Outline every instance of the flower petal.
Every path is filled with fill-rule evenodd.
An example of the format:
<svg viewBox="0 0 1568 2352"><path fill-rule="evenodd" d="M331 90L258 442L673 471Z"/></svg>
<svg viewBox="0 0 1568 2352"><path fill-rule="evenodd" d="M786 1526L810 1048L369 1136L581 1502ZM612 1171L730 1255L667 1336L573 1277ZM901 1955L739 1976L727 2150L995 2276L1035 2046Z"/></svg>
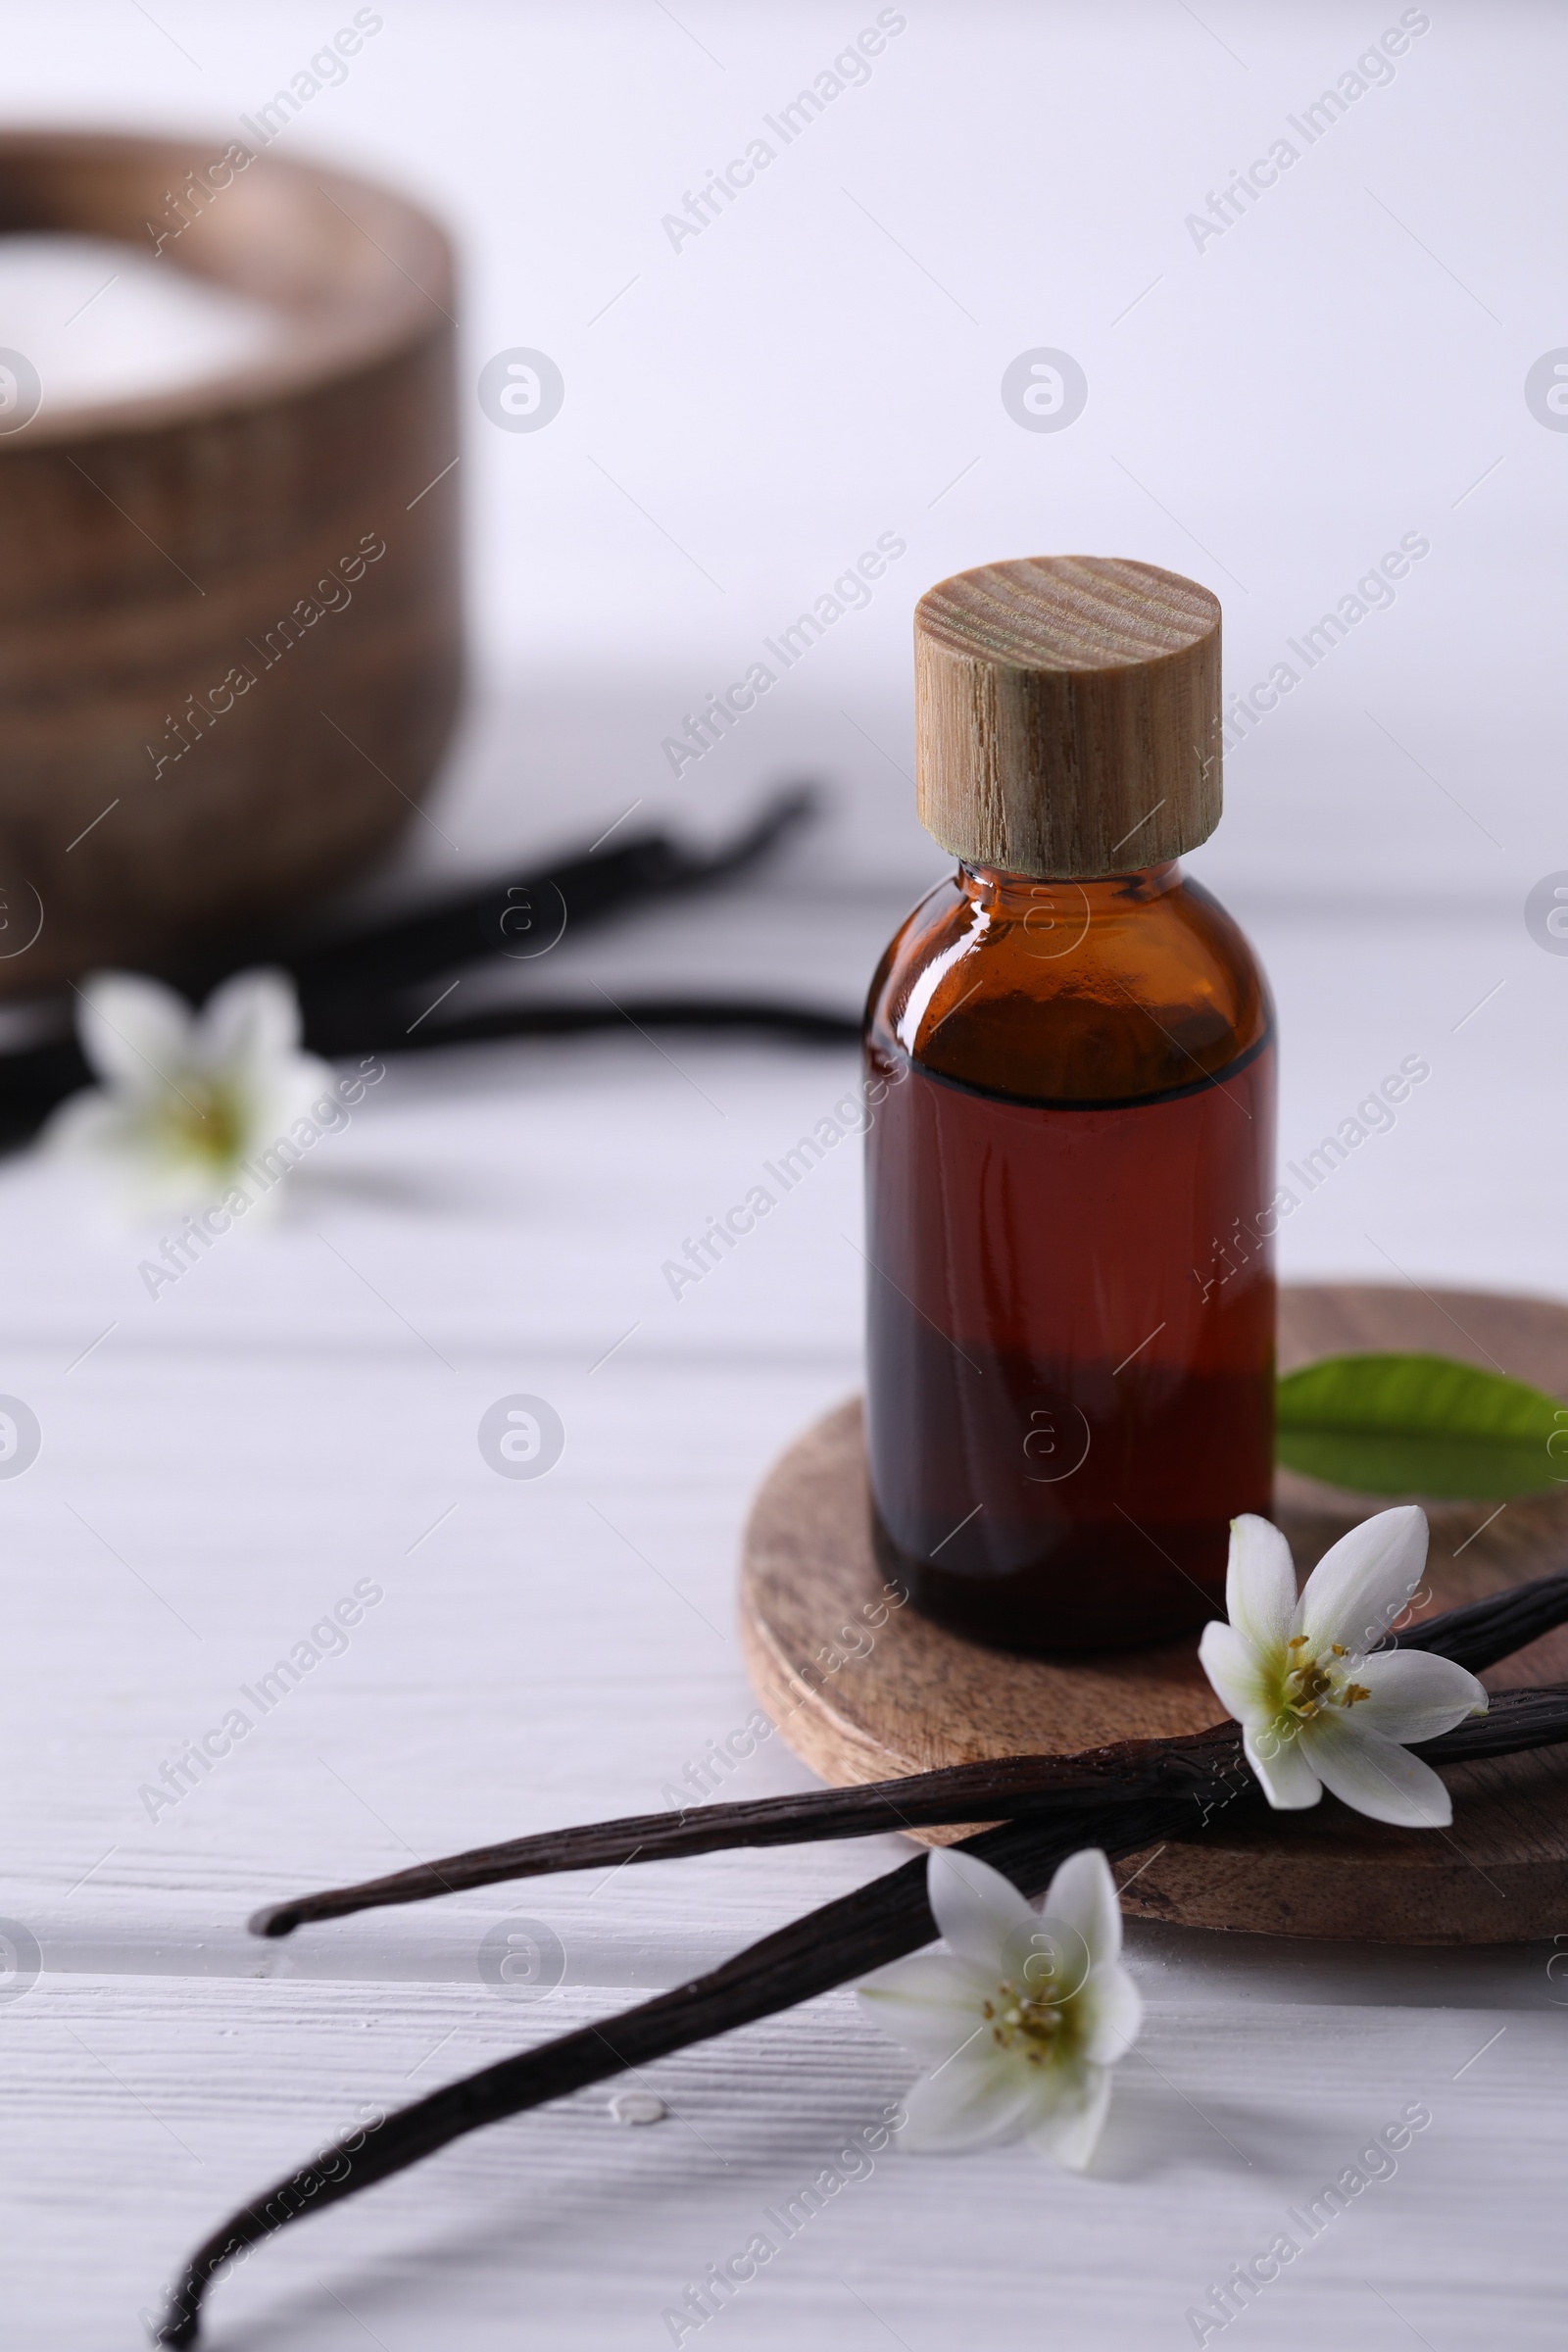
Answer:
<svg viewBox="0 0 1568 2352"><path fill-rule="evenodd" d="M1121 1965L1113 1964L1095 1969L1078 1997L1088 2005L1087 2032L1083 2047L1086 2060L1098 2066L1108 2066L1120 2060L1134 2044L1141 2029L1144 2007L1142 1997L1131 1976Z"/></svg>
<svg viewBox="0 0 1568 2352"><path fill-rule="evenodd" d="M1322 1790L1314 1762L1304 1754L1299 1734L1287 1738L1279 1737L1265 1726L1244 1730L1244 1748L1247 1759L1262 1787L1270 1807L1279 1810L1306 1809L1320 1802Z"/></svg>
<svg viewBox="0 0 1568 2352"><path fill-rule="evenodd" d="M935 2062L948 2059L971 2038L982 2020L981 2002L996 1995L996 1971L982 1972L945 1952L927 1952L889 1965L857 1987L867 2014L892 2037L923 2059Z"/></svg>
<svg viewBox="0 0 1568 2352"><path fill-rule="evenodd" d="M41 1139L49 1150L78 1156L113 1159L141 1139L141 1123L122 1102L99 1087L84 1088L58 1105L48 1118Z"/></svg>
<svg viewBox="0 0 1568 2352"><path fill-rule="evenodd" d="M1009 1880L976 1857L944 1846L933 1848L928 1859L927 1884L928 1899L938 1927L952 1952L998 1977L1005 1975L1011 1956L1020 1943L1027 1949L1030 1934L1040 1926L1037 1914Z"/></svg>
<svg viewBox="0 0 1568 2352"><path fill-rule="evenodd" d="M1416 1590L1424 1567L1429 1535L1425 1514L1415 1505L1404 1505L1377 1514L1348 1533L1326 1552L1307 1581L1295 1614L1293 1632L1303 1634L1314 1650L1337 1642L1358 1656L1384 1638Z"/></svg>
<svg viewBox="0 0 1568 2352"><path fill-rule="evenodd" d="M956 2057L919 2080L906 2097L906 2122L900 2135L900 2147L914 2153L962 2152L1014 2141L1041 2120L1052 2090L1047 2068L1031 2068L1025 2060L998 2053L988 2039L984 2045L988 2055Z"/></svg>
<svg viewBox="0 0 1568 2352"><path fill-rule="evenodd" d="M194 1017L184 1000L163 984L140 975L108 971L92 975L81 986L77 1024L81 1049L98 1076L106 1085L143 1099L162 1097L190 1062Z"/></svg>
<svg viewBox="0 0 1568 2352"><path fill-rule="evenodd" d="M1244 1514L1232 1521L1227 1576L1226 1604L1230 1624L1251 1648L1266 1650L1282 1646L1291 1629L1291 1620L1297 1604L1297 1579L1289 1544L1279 1528L1257 1515Z"/></svg>
<svg viewBox="0 0 1568 2352"><path fill-rule="evenodd" d="M994 1993L997 1984L991 1969L980 1969L940 1949L929 1949L883 1966L862 1980L856 1988L862 1993L929 2007L953 2008L972 2005Z"/></svg>
<svg viewBox="0 0 1568 2352"><path fill-rule="evenodd" d="M284 1062L230 1082L230 1101L243 1125L243 1138L235 1157L243 1158L282 1142L300 1142L290 1132L298 1118L308 1115L318 1135L331 1131L332 1120L323 1125L312 1116L312 1106L334 1087L331 1066L311 1055L290 1055Z"/></svg>
<svg viewBox="0 0 1568 2352"><path fill-rule="evenodd" d="M1087 2170L1102 2129L1111 2096L1111 2078L1106 2068L1091 2065L1086 2068L1080 2096L1059 2098L1027 2134L1032 2147L1071 2171Z"/></svg>
<svg viewBox="0 0 1568 2352"><path fill-rule="evenodd" d="M1453 1728L1469 1714L1487 1712L1489 1693L1474 1675L1450 1659L1419 1650L1396 1650L1365 1659L1356 1666L1354 1679L1372 1694L1348 1710L1354 1730L1371 1730L1403 1745L1433 1739Z"/></svg>
<svg viewBox="0 0 1568 2352"><path fill-rule="evenodd" d="M1415 1829L1446 1828L1452 1820L1452 1807L1448 1789L1428 1764L1374 1730L1358 1727L1352 1714L1331 1708L1302 1727L1299 1742L1306 1748L1312 1768L1341 1802L1373 1819Z"/></svg>
<svg viewBox="0 0 1568 2352"><path fill-rule="evenodd" d="M1034 1951L1049 1953L1053 1970L1068 1997L1098 1966L1115 1962L1122 1946L1122 1925L1116 1887L1106 1857L1099 1848L1086 1848L1066 1858L1058 1867L1042 1901L1040 1917L1031 1923Z"/></svg>
<svg viewBox="0 0 1568 2352"><path fill-rule="evenodd" d="M1277 1697L1271 1694L1275 1678L1266 1675L1264 1662L1235 1628L1215 1619L1204 1627L1199 1645L1200 1663L1222 1704L1242 1723L1270 1721L1277 1707Z"/></svg>
<svg viewBox="0 0 1568 2352"><path fill-rule="evenodd" d="M293 983L284 972L263 968L242 972L226 980L208 1000L199 1020L199 1043L203 1060L210 1067L230 1067L244 1080L260 1077L296 1051L301 1036L301 1016Z"/></svg>

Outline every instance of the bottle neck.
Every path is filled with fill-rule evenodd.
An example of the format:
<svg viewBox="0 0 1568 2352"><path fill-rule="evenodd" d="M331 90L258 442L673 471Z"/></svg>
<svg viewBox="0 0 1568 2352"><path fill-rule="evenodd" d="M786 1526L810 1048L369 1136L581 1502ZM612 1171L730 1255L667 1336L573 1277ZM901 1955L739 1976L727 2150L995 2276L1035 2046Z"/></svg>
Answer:
<svg viewBox="0 0 1568 2352"><path fill-rule="evenodd" d="M1033 931L1062 923L1092 921L1098 916L1124 915L1133 907L1157 902L1182 883L1179 861L1172 858L1148 867L1105 876L1083 878L1054 878L1024 875L998 868L960 861L956 880L978 913L1021 922Z"/></svg>

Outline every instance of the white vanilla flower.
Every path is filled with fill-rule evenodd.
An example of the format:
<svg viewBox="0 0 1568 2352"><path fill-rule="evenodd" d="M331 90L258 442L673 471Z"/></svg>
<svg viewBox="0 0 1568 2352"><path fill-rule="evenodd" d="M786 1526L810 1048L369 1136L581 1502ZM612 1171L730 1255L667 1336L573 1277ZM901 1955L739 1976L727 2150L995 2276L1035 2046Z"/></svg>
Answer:
<svg viewBox="0 0 1568 2352"><path fill-rule="evenodd" d="M1111 2096L1109 2069L1135 2041L1143 2016L1140 1994L1120 1962L1121 1923L1115 1886L1103 1852L1088 1848L1062 1862L1037 1911L1003 1875L971 1855L944 1847L933 1849L928 1862L928 1899L949 1950L918 1954L880 1971L858 1989L880 2024L929 2066L907 2096L902 2146L919 2152L967 2151L1027 2137L1034 2147L1075 2171L1088 2167Z"/></svg>
<svg viewBox="0 0 1568 2352"><path fill-rule="evenodd" d="M79 989L78 1033L83 1053L103 1084L73 1097L55 1114L44 1136L48 1147L86 1158L116 1178L132 1211L194 1206L221 1196L247 1158L275 1143L333 1081L327 1064L299 1051L300 1013L292 983L279 971L256 970L235 975L216 991L199 1013L172 990L148 977L112 971L94 975Z"/></svg>
<svg viewBox="0 0 1568 2352"><path fill-rule="evenodd" d="M1229 1624L1210 1622L1200 1640L1200 1660L1217 1695L1242 1725L1247 1757L1275 1809L1299 1809L1318 1804L1324 1786L1351 1808L1380 1821L1415 1828L1447 1826L1452 1817L1450 1794L1433 1768L1407 1752L1407 1744L1433 1739L1488 1706L1488 1694L1476 1677L1452 1660L1418 1650L1374 1651L1417 1591L1429 1543L1425 1514L1413 1505L1378 1513L1346 1535L1321 1558L1298 1599L1291 1552L1283 1534L1264 1518L1247 1515L1232 1522L1227 1590Z"/></svg>

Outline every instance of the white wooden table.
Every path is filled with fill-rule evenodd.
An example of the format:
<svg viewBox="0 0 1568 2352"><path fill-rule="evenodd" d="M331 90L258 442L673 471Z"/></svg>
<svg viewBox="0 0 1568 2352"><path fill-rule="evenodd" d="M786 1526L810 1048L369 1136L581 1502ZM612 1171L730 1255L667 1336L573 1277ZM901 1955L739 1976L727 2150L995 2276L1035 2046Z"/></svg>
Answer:
<svg viewBox="0 0 1568 2352"><path fill-rule="evenodd" d="M38 1461L0 1489L11 1765L1 1911L38 1940L43 1972L0 2007L7 2133L4 2312L11 2339L72 2352L129 2346L170 2267L221 2215L351 2122L684 1975L906 1853L895 1839L531 1883L256 1943L241 1923L261 1900L534 1827L658 1806L662 1787L752 1711L730 1624L737 1539L751 1490L777 1449L858 1380L858 1155L847 1145L678 1304L660 1265L855 1082L850 1053L630 1035L576 1045L507 1048L397 1066L312 1167L275 1234L227 1242L153 1303L135 1278L140 1242L88 1228L80 1200L31 1159L0 1171L1 1387L30 1402L44 1430ZM1150 2011L1092 2177L1072 2180L1016 2151L950 2161L880 2156L706 2327L735 2345L1172 2347L1195 2339L1185 2315L1414 2101L1433 2122L1234 2325L1259 2345L1561 2342L1564 2030L1545 1947L1420 1954L1211 1938L1134 1926L1128 1941ZM480 2134L263 2249L211 2302L215 2347L657 2346L676 2333L663 2315L897 2098L911 2070L841 1993L649 2071L673 2114L652 2130L612 2122L605 2088ZM1568 1289L1553 1169L1564 1114L1529 1077L1555 1035L1557 965L1496 920L1323 925L1258 902L1250 917L1280 993L1287 1039L1283 1149L1306 1143L1406 1051L1431 1054L1434 1082L1285 1232L1286 1270L1449 1277ZM752 978L852 1002L897 907L868 894L817 906L761 889L559 953L553 986L703 973L744 952ZM564 1458L535 1482L497 1477L475 1442L483 1409L516 1392L546 1396L567 1431ZM264 1717L246 1695L364 1579L382 1594ZM498 1930L559 1942L561 1983L513 1992L481 1976L481 1943ZM172 1804L139 1794L236 1704L255 1727ZM729 1784L754 1792L805 1784L776 1740ZM1500 972L1514 982L1509 1014L1450 1028Z"/></svg>

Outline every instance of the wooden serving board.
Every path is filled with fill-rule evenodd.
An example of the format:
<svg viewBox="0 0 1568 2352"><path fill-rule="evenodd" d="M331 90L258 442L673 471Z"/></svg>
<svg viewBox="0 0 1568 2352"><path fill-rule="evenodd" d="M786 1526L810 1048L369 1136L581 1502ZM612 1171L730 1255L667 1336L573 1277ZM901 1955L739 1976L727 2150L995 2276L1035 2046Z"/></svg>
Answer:
<svg viewBox="0 0 1568 2352"><path fill-rule="evenodd" d="M754 1690L789 1743L829 1784L849 1786L998 1755L1073 1751L1127 1738L1178 1736L1213 1724L1222 1712L1198 1664L1196 1638L1144 1650L1055 1662L986 1648L887 1600L870 1546L860 1404L854 1399L823 1418L777 1463L758 1496L745 1539L741 1585L741 1641ZM1421 1944L1514 1942L1568 1932L1568 1752L1557 1749L1449 1769L1455 1818L1450 1832L1414 1833L1368 1822L1326 1795L1317 1810L1230 1825L1217 1816L1196 1837L1118 1863L1126 1912L1209 1929ZM1281 1292L1280 1369L1348 1349L1428 1349L1503 1370L1568 1398L1568 1307L1526 1298L1325 1284ZM1568 1564L1568 1483L1561 1492L1507 1504L1432 1503L1426 1614ZM1384 1504L1280 1471L1274 1507L1303 1576L1338 1535ZM1494 1689L1568 1681L1568 1627L1507 1659L1483 1678Z"/></svg>

